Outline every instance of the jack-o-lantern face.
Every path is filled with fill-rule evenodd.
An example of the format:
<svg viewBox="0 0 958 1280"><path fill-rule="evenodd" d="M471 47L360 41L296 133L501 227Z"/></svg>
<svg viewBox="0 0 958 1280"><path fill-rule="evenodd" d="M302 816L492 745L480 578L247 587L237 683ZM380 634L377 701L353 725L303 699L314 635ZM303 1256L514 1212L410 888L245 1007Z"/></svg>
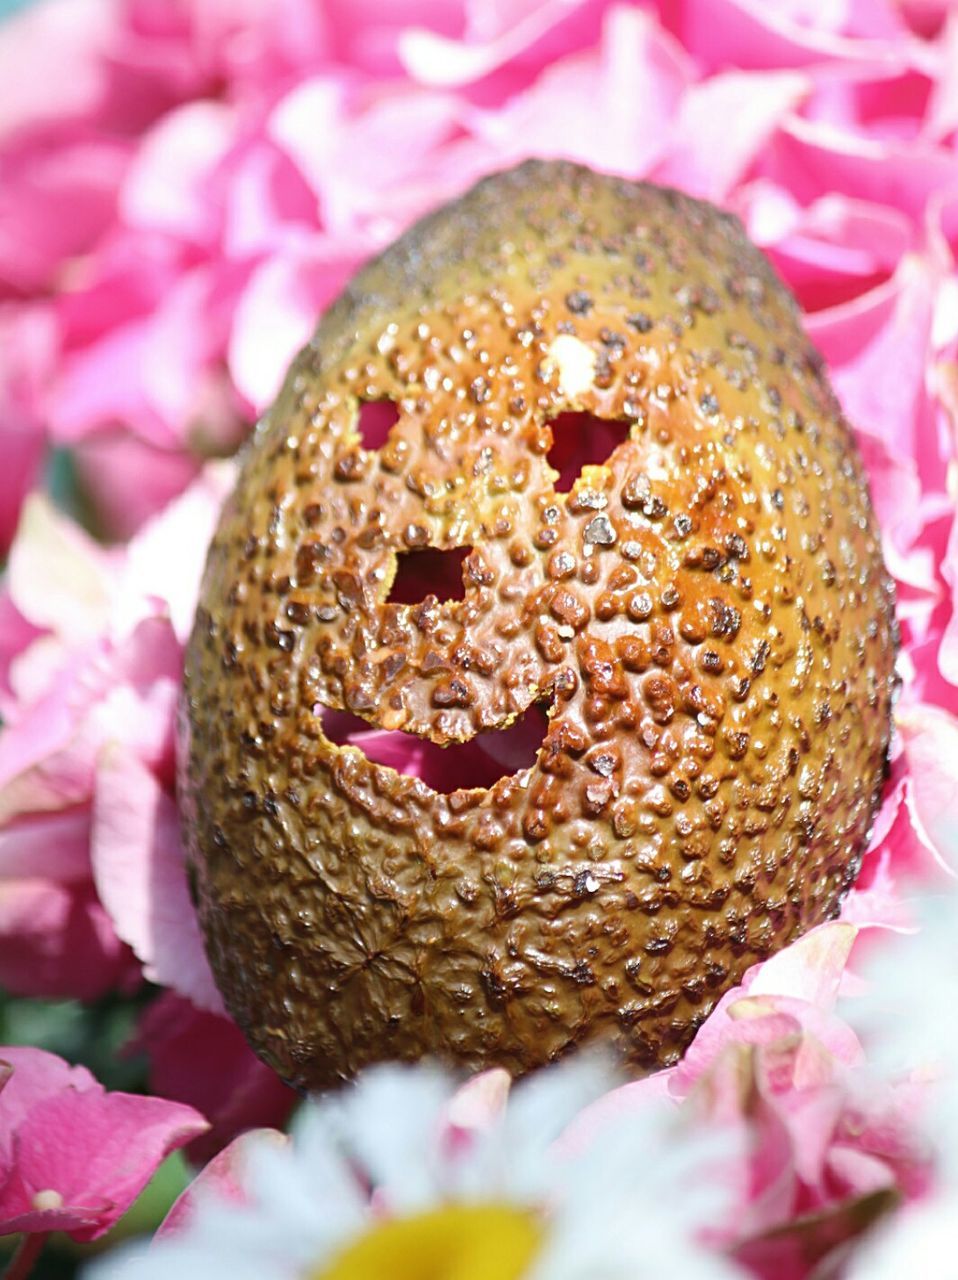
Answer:
<svg viewBox="0 0 958 1280"><path fill-rule="evenodd" d="M187 665L181 795L198 901L213 966L228 1006L257 1049L290 1080L321 1086L380 1058L438 1054L472 1066L534 1067L588 1037L611 1034L637 1064L671 1061L719 996L747 967L833 911L857 866L883 779L895 655L893 604L858 456L788 296L733 220L698 202L561 165L534 164L491 180L411 232L362 273L322 322L252 444L211 551ZM390 767L398 741L442 747L449 766L418 778ZM346 712L377 732L353 746L337 741Z"/></svg>

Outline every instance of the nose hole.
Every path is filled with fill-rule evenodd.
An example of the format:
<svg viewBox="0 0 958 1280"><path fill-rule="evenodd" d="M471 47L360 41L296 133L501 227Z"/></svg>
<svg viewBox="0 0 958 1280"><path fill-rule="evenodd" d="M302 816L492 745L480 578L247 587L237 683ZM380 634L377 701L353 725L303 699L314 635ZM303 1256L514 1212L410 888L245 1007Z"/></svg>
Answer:
<svg viewBox="0 0 958 1280"><path fill-rule="evenodd" d="M396 575L388 596L388 602L400 604L418 604L431 594L440 601L463 599L465 594L462 569L465 558L471 551L471 547L459 547L449 550L430 548L399 553Z"/></svg>
<svg viewBox="0 0 958 1280"><path fill-rule="evenodd" d="M372 451L380 449L385 443L392 426L399 420L399 408L391 401L387 400L362 401L359 407L358 430L363 446L366 450Z"/></svg>
<svg viewBox="0 0 958 1280"><path fill-rule="evenodd" d="M549 422L554 441L548 453L548 462L560 474L554 488L559 492L569 492L584 466L600 464L606 461L615 448L629 435L630 423L626 421L603 419L589 413L568 411L560 414Z"/></svg>
<svg viewBox="0 0 958 1280"><path fill-rule="evenodd" d="M457 790L492 787L496 781L532 766L549 727L545 704L534 703L507 728L483 732L468 742L443 747L401 730L378 729L348 712L318 707L324 735L337 746L351 745L359 748L372 763L388 766L406 776L418 778L435 791L447 794Z"/></svg>

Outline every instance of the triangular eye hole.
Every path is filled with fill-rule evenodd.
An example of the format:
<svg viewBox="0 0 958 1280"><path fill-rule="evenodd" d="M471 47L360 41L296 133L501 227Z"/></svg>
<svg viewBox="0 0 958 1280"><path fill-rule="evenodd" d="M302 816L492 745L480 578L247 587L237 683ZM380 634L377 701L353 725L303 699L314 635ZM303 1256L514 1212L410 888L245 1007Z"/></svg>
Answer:
<svg viewBox="0 0 958 1280"><path fill-rule="evenodd" d="M445 550L430 547L401 553L397 556L397 572L388 596L388 602L396 604L419 604L428 596L435 596L439 602L464 599L463 562L472 549L467 546Z"/></svg>
<svg viewBox="0 0 958 1280"><path fill-rule="evenodd" d="M560 414L548 423L553 435L553 443L548 454L549 465L560 474L554 486L557 492L569 492L585 466L603 464L616 447L628 437L631 424L627 421L603 419L590 413L568 411Z"/></svg>
<svg viewBox="0 0 958 1280"><path fill-rule="evenodd" d="M399 418L399 409L392 401L386 400L360 401L358 419L358 430L363 448L369 451L379 450L385 444L390 431Z"/></svg>
<svg viewBox="0 0 958 1280"><path fill-rule="evenodd" d="M534 703L507 728L481 733L468 742L441 747L402 730L382 730L348 712L316 707L325 737L336 746L352 745L359 748L372 763L386 765L406 776L418 778L435 791L448 794L454 791L492 787L500 778L507 777L533 766L548 729L546 706L541 703Z"/></svg>

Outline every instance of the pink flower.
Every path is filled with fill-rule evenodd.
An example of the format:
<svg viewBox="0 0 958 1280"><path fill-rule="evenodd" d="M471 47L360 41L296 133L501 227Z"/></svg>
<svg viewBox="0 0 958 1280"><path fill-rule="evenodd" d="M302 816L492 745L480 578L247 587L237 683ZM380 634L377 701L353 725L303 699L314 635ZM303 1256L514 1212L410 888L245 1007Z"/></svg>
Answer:
<svg viewBox="0 0 958 1280"><path fill-rule="evenodd" d="M106 1232L129 1207L167 1155L204 1132L208 1127L202 1116L191 1107L154 1098L106 1092L84 1067L71 1067L54 1055L32 1048L0 1047L0 1234L64 1231L77 1241L92 1240Z"/></svg>
<svg viewBox="0 0 958 1280"><path fill-rule="evenodd" d="M154 979L174 983L208 1006L219 1007L187 895L178 832L172 815L173 719L180 675L181 643L189 629L204 549L228 477L214 469L120 553L104 553L39 498L31 499L11 554L7 600L24 647L7 661L9 688L0 705L6 723L0 738L0 978L9 988L28 994L93 996L128 979L132 972L127 941ZM157 926L161 919L181 927L176 937ZM93 880L106 876L107 890L98 897Z"/></svg>
<svg viewBox="0 0 958 1280"><path fill-rule="evenodd" d="M958 520L954 517L958 452L958 19L943 0L499 0L48 0L0 27L0 454L0 557L10 548L0 606L0 985L28 995L90 998L148 980L164 987L139 1028L157 1092L196 1105L213 1123L190 1148L204 1159L246 1127L282 1125L293 1097L251 1053L219 1004L188 894L172 786L172 716L206 541L230 475L206 459L232 451L275 393L287 362L355 268L413 220L484 174L533 153L568 156L615 172L675 184L737 211L797 295L860 445L898 593L903 684L889 782L867 855L840 918L758 969L720 1003L681 1067L611 1096L610 1108L663 1102L727 1127L739 1146L726 1171L739 1205L719 1242L758 1274L802 1275L897 1196L921 1191L926 1152L914 1123L921 1105L909 1083L874 1084L859 1041L835 1008L836 994L858 992L865 962L914 928L916 893L954 875L958 686ZM98 532L129 541L103 547L36 493L51 442L68 450ZM414 771L426 758L412 750L389 762ZM229 1177L241 1144L208 1174ZM375 755L377 735L346 735Z"/></svg>
<svg viewBox="0 0 958 1280"><path fill-rule="evenodd" d="M726 1134L732 1152L721 1176L738 1189L729 1218L713 1238L759 1276L785 1280L806 1276L808 1267L860 1232L872 1218L887 1210L899 1195L918 1197L930 1183L931 1151L919 1131L918 1118L924 1100L921 1091L904 1083L893 1088L868 1071L862 1046L850 1026L835 1013L835 1001L849 978L847 966L857 929L838 923L821 926L780 954L748 971L741 986L725 994L678 1067L607 1095L576 1122L578 1133L667 1096L695 1117L695 1123Z"/></svg>

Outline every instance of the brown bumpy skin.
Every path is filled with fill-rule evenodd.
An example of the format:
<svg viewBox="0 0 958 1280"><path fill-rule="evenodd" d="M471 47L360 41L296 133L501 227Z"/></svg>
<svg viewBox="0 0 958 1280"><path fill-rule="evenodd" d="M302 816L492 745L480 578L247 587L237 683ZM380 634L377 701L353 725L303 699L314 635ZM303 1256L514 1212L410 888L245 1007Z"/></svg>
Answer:
<svg viewBox="0 0 958 1280"><path fill-rule="evenodd" d="M179 784L193 885L212 963L228 1007L260 1054L291 1082L324 1087L375 1061L433 1054L473 1069L497 1063L522 1073L589 1039L609 1037L637 1067L673 1062L721 994L750 966L835 912L856 873L883 782L894 682L894 602L859 456L790 296L732 217L674 192L613 179L567 164L532 162L488 180L417 226L357 276L293 364L277 402L256 433L211 549L186 667ZM441 794L323 736L322 706L445 745L500 731L535 701L549 708L548 729L534 766L483 788ZM569 408L631 424L610 456L560 494L547 459L555 417ZM469 546L462 600L387 603L399 552ZM357 434L360 401L391 399L400 415L382 449L365 451Z"/></svg>

